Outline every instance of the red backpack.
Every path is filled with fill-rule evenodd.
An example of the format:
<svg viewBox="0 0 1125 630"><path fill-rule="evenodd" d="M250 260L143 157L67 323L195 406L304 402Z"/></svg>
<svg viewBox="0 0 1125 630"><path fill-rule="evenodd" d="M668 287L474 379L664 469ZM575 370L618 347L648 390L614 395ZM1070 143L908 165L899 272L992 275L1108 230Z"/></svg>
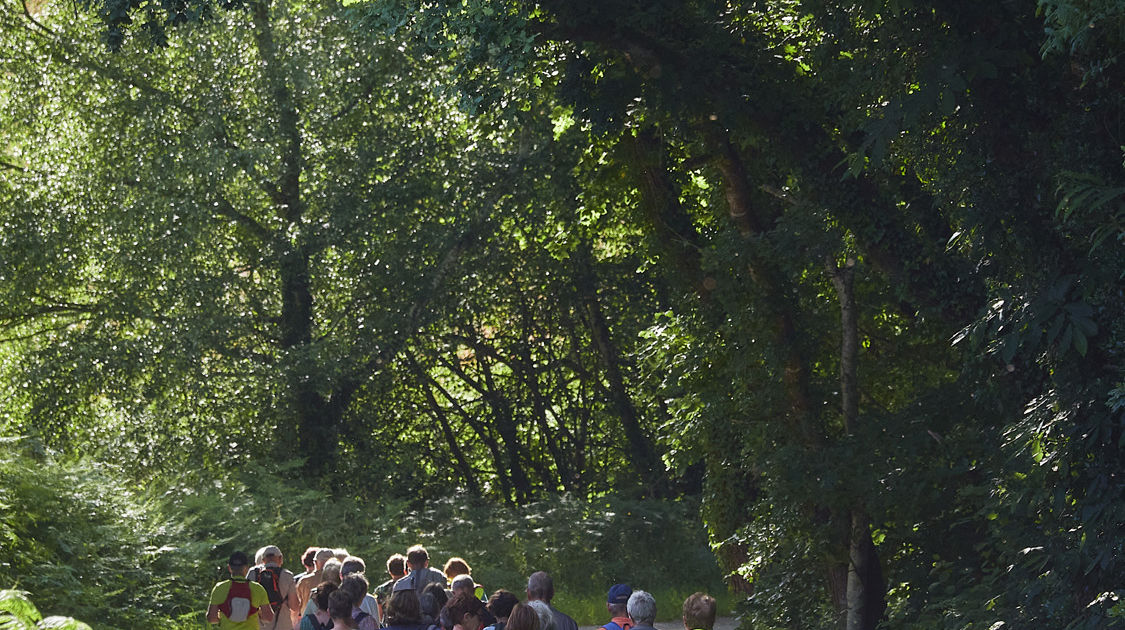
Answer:
<svg viewBox="0 0 1125 630"><path fill-rule="evenodd" d="M232 578L226 598L223 603L218 606L220 612L229 620L235 622L245 621L258 612L258 607L253 606L252 590L248 579Z"/></svg>

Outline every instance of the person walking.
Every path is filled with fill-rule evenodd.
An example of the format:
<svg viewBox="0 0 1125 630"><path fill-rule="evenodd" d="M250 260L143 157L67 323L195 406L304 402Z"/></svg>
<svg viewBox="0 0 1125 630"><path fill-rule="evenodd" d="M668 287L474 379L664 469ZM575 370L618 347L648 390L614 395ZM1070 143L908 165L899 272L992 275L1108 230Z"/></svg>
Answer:
<svg viewBox="0 0 1125 630"><path fill-rule="evenodd" d="M702 592L696 592L688 597L683 604L682 615L685 630L713 630L716 617L717 604L714 598Z"/></svg>
<svg viewBox="0 0 1125 630"><path fill-rule="evenodd" d="M655 630L654 625L656 614L656 603L654 597L650 594L642 590L637 590L632 593L629 598L627 604L627 609L628 615L633 622L633 630Z"/></svg>
<svg viewBox="0 0 1125 630"><path fill-rule="evenodd" d="M248 579L263 586L269 597L274 619L267 620L260 617L260 630L293 630L295 622L299 624L300 614L299 602L294 575L288 570L283 568L284 558L280 549L274 545L268 545L262 549L262 564L251 569L247 574Z"/></svg>
<svg viewBox="0 0 1125 630"><path fill-rule="evenodd" d="M211 591L206 618L210 624L218 624L220 630L258 630L260 621L272 622L274 615L270 606L268 594L262 586L245 578L249 569L249 558L244 552L236 551L228 558L228 568L231 578L216 584Z"/></svg>
<svg viewBox="0 0 1125 630"><path fill-rule="evenodd" d="M547 572L539 571L534 573L529 577L526 592L528 602L541 601L547 605L551 612L556 630L578 630L578 626L573 618L550 605L554 595L553 579Z"/></svg>

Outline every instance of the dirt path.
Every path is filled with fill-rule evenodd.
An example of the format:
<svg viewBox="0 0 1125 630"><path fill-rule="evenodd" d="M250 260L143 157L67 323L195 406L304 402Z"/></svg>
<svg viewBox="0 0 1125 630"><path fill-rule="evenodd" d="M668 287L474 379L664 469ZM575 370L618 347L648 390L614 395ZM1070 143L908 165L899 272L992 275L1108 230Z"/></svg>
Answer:
<svg viewBox="0 0 1125 630"><path fill-rule="evenodd" d="M738 627L738 620L733 617L717 617L713 630L736 630ZM684 630L681 622L678 620L672 621L656 622L655 627L658 630ZM578 630L597 630L599 626L580 626Z"/></svg>

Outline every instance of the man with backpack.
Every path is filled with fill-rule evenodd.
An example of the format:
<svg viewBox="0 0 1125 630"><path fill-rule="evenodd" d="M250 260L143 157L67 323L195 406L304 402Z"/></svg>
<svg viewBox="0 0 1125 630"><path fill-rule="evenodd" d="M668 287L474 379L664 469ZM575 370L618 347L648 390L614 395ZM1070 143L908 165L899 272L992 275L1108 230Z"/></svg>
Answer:
<svg viewBox="0 0 1125 630"><path fill-rule="evenodd" d="M262 565L256 566L248 571L247 579L262 586L267 594L273 618L268 621L260 618L259 630L293 630L293 616L299 609L299 603L294 576L290 571L282 568L283 556L279 548L273 545L263 548Z"/></svg>
<svg viewBox="0 0 1125 630"><path fill-rule="evenodd" d="M236 550L228 559L228 570L232 579L219 582L211 592L207 614L207 621L212 624L219 624L219 630L259 630L259 623L272 621L274 617L267 594L262 586L247 579L249 559L245 553Z"/></svg>
<svg viewBox="0 0 1125 630"><path fill-rule="evenodd" d="M380 621L383 622L385 615L385 609L393 588L396 582L405 576L406 572L406 557L401 554L396 553L389 557L386 564L387 571L391 579L381 584L375 588L374 593L377 600Z"/></svg>
<svg viewBox="0 0 1125 630"><path fill-rule="evenodd" d="M407 550L407 562L410 572L396 583L396 589L398 583L408 583L415 591L417 595L421 594L426 585L433 583L440 583L444 589L447 585L446 578L442 573L429 567L429 556L427 550L421 545L414 545Z"/></svg>
<svg viewBox="0 0 1125 630"><path fill-rule="evenodd" d="M628 616L627 605L633 590L626 584L615 584L609 589L606 607L611 616L611 621L602 626L598 630L630 630L634 625L633 620Z"/></svg>

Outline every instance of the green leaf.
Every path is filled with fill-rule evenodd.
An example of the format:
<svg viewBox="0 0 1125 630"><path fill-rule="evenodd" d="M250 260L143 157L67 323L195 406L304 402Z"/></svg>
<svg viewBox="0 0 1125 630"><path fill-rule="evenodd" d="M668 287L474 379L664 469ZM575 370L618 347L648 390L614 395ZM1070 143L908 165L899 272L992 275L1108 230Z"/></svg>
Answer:
<svg viewBox="0 0 1125 630"><path fill-rule="evenodd" d="M68 630L92 630L90 626L82 622L69 617L55 616L51 616L44 619L38 624L38 628L43 629Z"/></svg>
<svg viewBox="0 0 1125 630"><path fill-rule="evenodd" d="M1079 355L1085 357L1088 349L1088 343L1087 338L1083 332L1075 326L1073 329L1073 341L1075 350L1077 351Z"/></svg>
<svg viewBox="0 0 1125 630"><path fill-rule="evenodd" d="M36 624L42 618L38 610L28 597L27 592L15 590L0 590L0 630L33 630Z"/></svg>

